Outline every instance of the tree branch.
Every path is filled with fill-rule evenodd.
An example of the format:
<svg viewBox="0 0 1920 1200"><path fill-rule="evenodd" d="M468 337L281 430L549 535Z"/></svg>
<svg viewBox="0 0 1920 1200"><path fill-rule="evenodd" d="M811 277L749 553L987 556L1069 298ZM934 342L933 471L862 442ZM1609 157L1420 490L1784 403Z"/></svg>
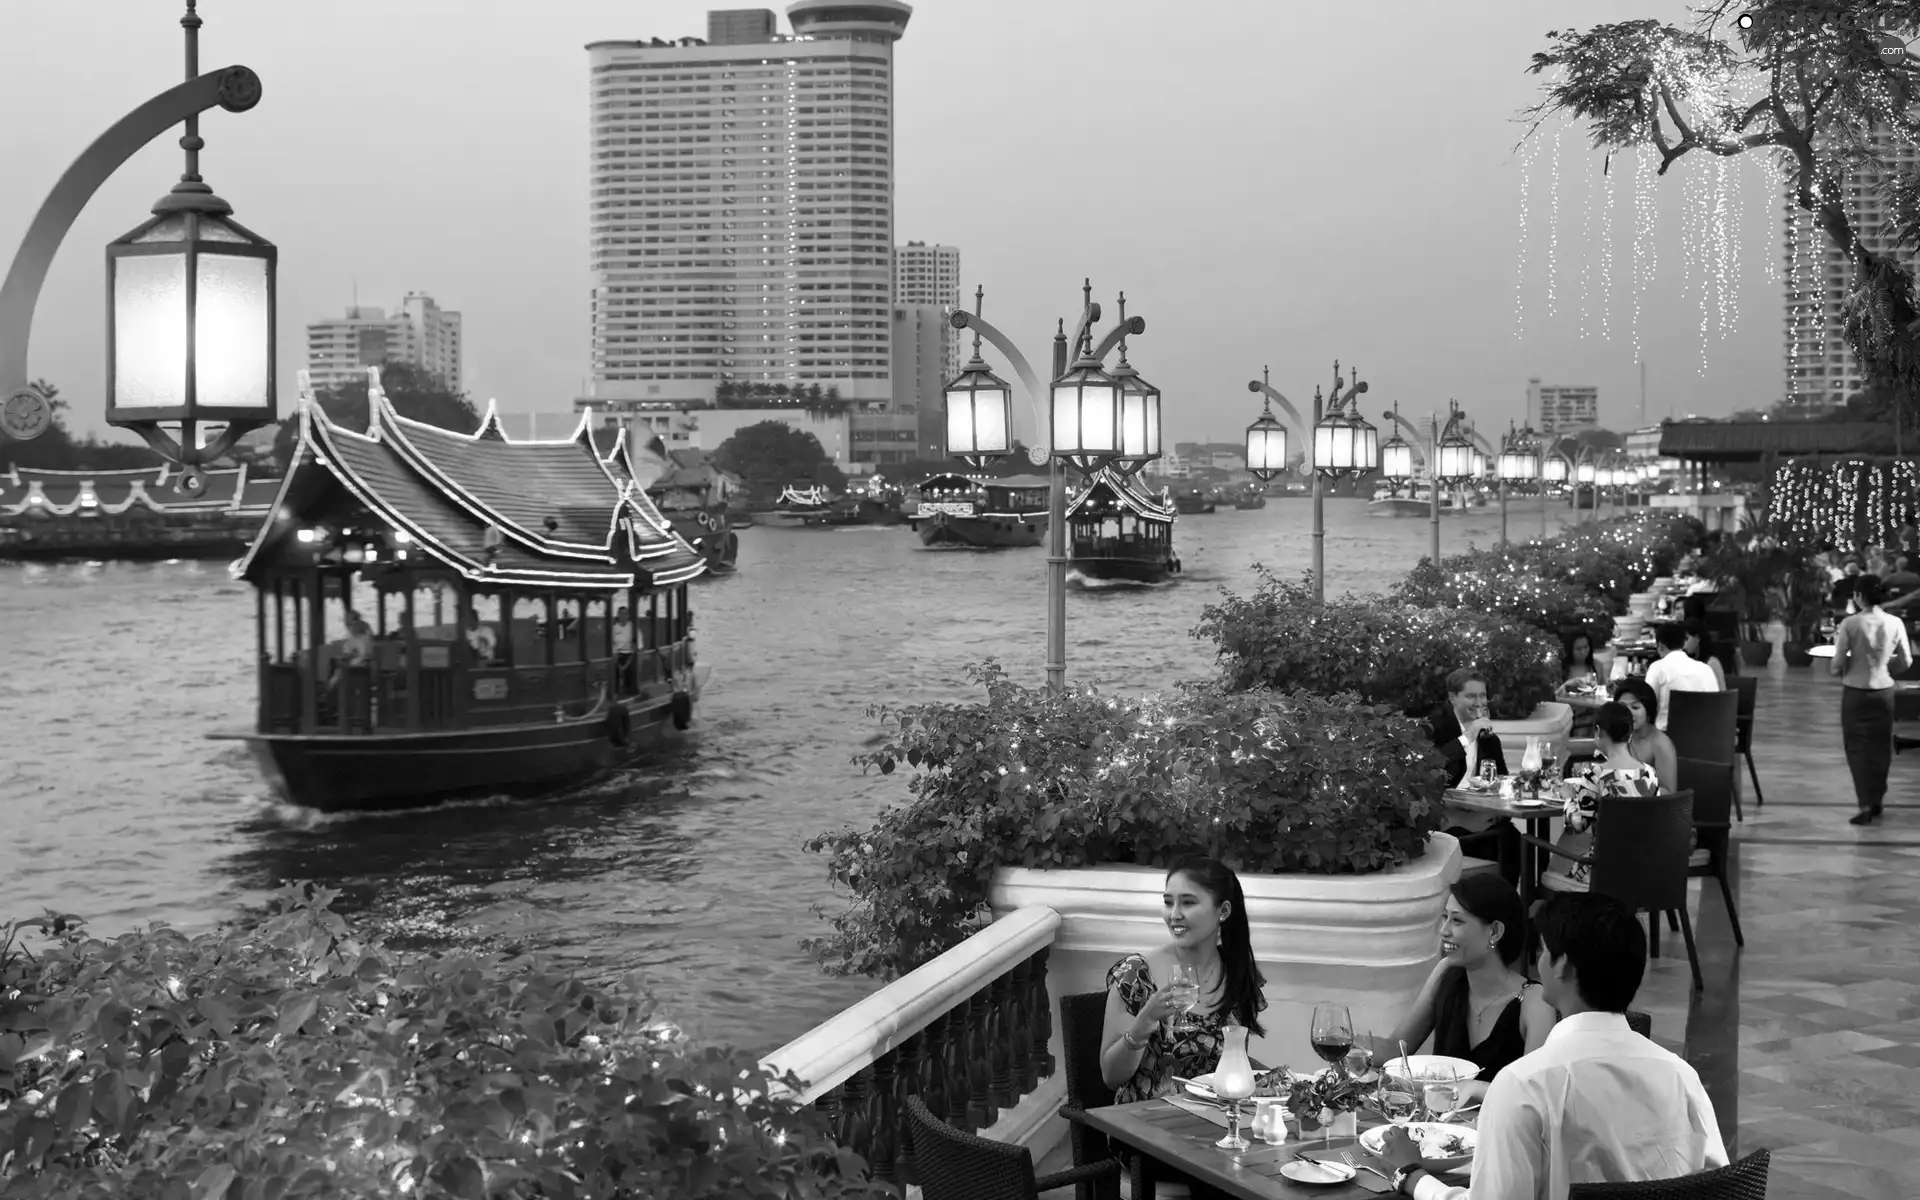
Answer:
<svg viewBox="0 0 1920 1200"><path fill-rule="evenodd" d="M1681 115L1666 83L1662 81L1656 84L1662 102L1681 137L1682 149L1695 141L1694 134Z"/></svg>

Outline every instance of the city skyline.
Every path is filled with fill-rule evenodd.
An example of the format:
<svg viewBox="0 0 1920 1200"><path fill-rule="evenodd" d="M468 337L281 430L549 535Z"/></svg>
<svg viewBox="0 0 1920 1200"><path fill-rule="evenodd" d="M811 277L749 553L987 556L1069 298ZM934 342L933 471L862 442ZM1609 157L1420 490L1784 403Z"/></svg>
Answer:
<svg viewBox="0 0 1920 1200"><path fill-rule="evenodd" d="M1376 5L1365 19L1234 5L1235 20L1181 43L1145 4L1022 6L921 0L896 55L897 182L893 239L966 247L965 302L982 283L990 317L1040 357L1058 319L1077 310L1083 274L1111 313L1117 291L1150 323L1132 358L1166 394L1166 440L1230 440L1259 413L1244 384L1271 364L1276 386L1304 405L1338 358L1371 382L1370 404L1418 415L1458 398L1483 429L1523 416L1528 377L1578 381L1600 389L1600 424L1623 430L1636 422L1639 357L1649 362L1648 418L1764 407L1781 396L1783 285L1764 276L1779 250L1778 203L1755 164L1743 163L1746 208L1769 217L1741 226L1738 324L1708 345L1709 374L1698 376L1700 301L1682 285L1681 179L1656 188L1661 273L1641 296L1644 348L1636 355L1621 327L1630 298L1617 293L1612 341L1580 336L1566 263L1558 314L1548 312L1537 249L1523 288L1525 339L1514 337L1521 166L1513 116L1538 93L1524 65L1549 28L1639 17L1684 20L1679 3L1499 3L1436 15L1413 3ZM207 117L203 172L245 223L281 246L281 377L289 408L301 330L359 279L365 293L397 293L420 278L465 301L469 391L513 410L565 412L590 374L586 156L590 110L581 49L591 41L699 35L710 5L674 0L644 13L592 0L549 14L529 34L504 7L426 2L379 14L380 40L358 36L377 10L349 5L322 27L216 1L203 8L202 65L244 62L261 72L266 96L254 113ZM178 78L176 12L114 0L84 17L48 6L24 15L15 33L44 51L21 65L22 89L66 92L81 61L79 95L8 135L19 186L0 199L0 243L11 249L55 178L102 128ZM77 430L97 433L103 358L98 247L134 226L179 173L179 150L165 137L122 169L86 210L56 263L36 316L33 371L62 385ZM1570 130L1559 164L1567 191L1557 236L1564 255L1580 236L1573 199L1603 165ZM1091 97L1058 63L1153 63L1135 90L1104 81ZM1533 168L1531 208L1544 210L1549 174L1544 150ZM417 126L438 112L456 116L423 140ZM339 87L338 62L359 63L353 87ZM1293 120L1325 102L1333 119Z"/></svg>

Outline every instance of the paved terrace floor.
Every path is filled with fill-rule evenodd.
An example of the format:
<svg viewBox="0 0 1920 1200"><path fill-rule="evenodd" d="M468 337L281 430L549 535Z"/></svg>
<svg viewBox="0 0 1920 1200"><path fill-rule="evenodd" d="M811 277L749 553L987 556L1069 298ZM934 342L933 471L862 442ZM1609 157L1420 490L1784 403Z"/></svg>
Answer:
<svg viewBox="0 0 1920 1200"><path fill-rule="evenodd" d="M1747 946L1736 950L1716 883L1694 881L1693 917L1706 989L1693 994L1681 939L1662 929L1661 958L1651 963L1636 1006L1652 1015L1654 1039L1690 1060L1708 1087L1730 1151L1736 1156L1764 1146L1773 1152L1769 1200L1907 1200L1920 1190L1920 1008L1920 750L1896 757L1884 816L1878 825L1857 828L1846 821L1856 811L1838 729L1839 684L1817 665L1760 675L1753 749L1765 805L1758 808L1743 765L1740 773L1746 820L1735 827L1736 896ZM1042 1172L1070 1165L1064 1145L1040 1164Z"/></svg>

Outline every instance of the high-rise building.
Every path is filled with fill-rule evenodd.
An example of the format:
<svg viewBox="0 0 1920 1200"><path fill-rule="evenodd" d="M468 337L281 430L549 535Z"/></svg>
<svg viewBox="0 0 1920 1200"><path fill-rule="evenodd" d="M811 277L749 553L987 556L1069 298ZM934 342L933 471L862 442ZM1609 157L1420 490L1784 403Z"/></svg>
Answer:
<svg viewBox="0 0 1920 1200"><path fill-rule="evenodd" d="M307 325L307 366L314 388L322 389L361 378L364 368L391 361L408 363L437 377L448 390L459 393L464 387L461 313L441 309L430 296L410 291L392 316L379 307L352 306L343 318L317 320Z"/></svg>
<svg viewBox="0 0 1920 1200"><path fill-rule="evenodd" d="M960 275L960 251L955 247L912 241L894 250L894 303L897 308L918 307L936 307L951 311L961 306ZM943 381L954 379L960 371L961 331L948 325L945 335L945 348L940 367Z"/></svg>
<svg viewBox="0 0 1920 1200"><path fill-rule="evenodd" d="M798 0L786 9L793 33L781 36L766 9L710 12L709 39L606 41L590 43L592 375L595 398L711 401L722 381L832 386L850 401L890 400L889 357L893 236L893 48L912 12L903 0Z"/></svg>
<svg viewBox="0 0 1920 1200"><path fill-rule="evenodd" d="M1528 385L1527 422L1542 433L1567 435L1598 427L1598 388L1587 386L1542 385L1538 378L1531 378Z"/></svg>
<svg viewBox="0 0 1920 1200"><path fill-rule="evenodd" d="M1849 395L1863 390L1867 381L1843 334L1846 298L1853 285L1852 261L1822 231L1817 216L1802 211L1789 193L1784 199L1785 273L1785 396L1791 403L1815 409L1843 403ZM1910 176L1920 169L1920 148L1882 128L1869 132L1869 147L1885 166L1881 169L1859 169L1845 175L1843 209L1862 243L1876 253L1896 252L1909 267L1920 265L1920 257L1895 245L1891 211L1882 189L1896 177Z"/></svg>
<svg viewBox="0 0 1920 1200"><path fill-rule="evenodd" d="M944 386L957 374L945 365L950 355L948 333L947 309L929 305L899 306L893 309L892 359L893 409L896 413L913 414L917 443L916 454L908 456L937 460L946 456L946 440Z"/></svg>

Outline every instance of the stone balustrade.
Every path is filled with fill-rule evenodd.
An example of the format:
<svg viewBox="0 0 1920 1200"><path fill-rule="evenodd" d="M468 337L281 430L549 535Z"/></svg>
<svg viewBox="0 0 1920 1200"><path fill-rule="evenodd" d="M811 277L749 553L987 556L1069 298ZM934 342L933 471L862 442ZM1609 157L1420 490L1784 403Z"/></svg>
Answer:
<svg viewBox="0 0 1920 1200"><path fill-rule="evenodd" d="M838 1142L867 1158L876 1179L903 1188L918 1181L904 1118L905 1097L915 1095L956 1128L1019 1143L1063 1101L1064 1085L1056 1077L1046 960L1061 918L1052 909L1036 904L1008 913L951 950L886 986L769 1055L761 1064L777 1075L791 1072L804 1083L799 1097L829 1116Z"/></svg>

